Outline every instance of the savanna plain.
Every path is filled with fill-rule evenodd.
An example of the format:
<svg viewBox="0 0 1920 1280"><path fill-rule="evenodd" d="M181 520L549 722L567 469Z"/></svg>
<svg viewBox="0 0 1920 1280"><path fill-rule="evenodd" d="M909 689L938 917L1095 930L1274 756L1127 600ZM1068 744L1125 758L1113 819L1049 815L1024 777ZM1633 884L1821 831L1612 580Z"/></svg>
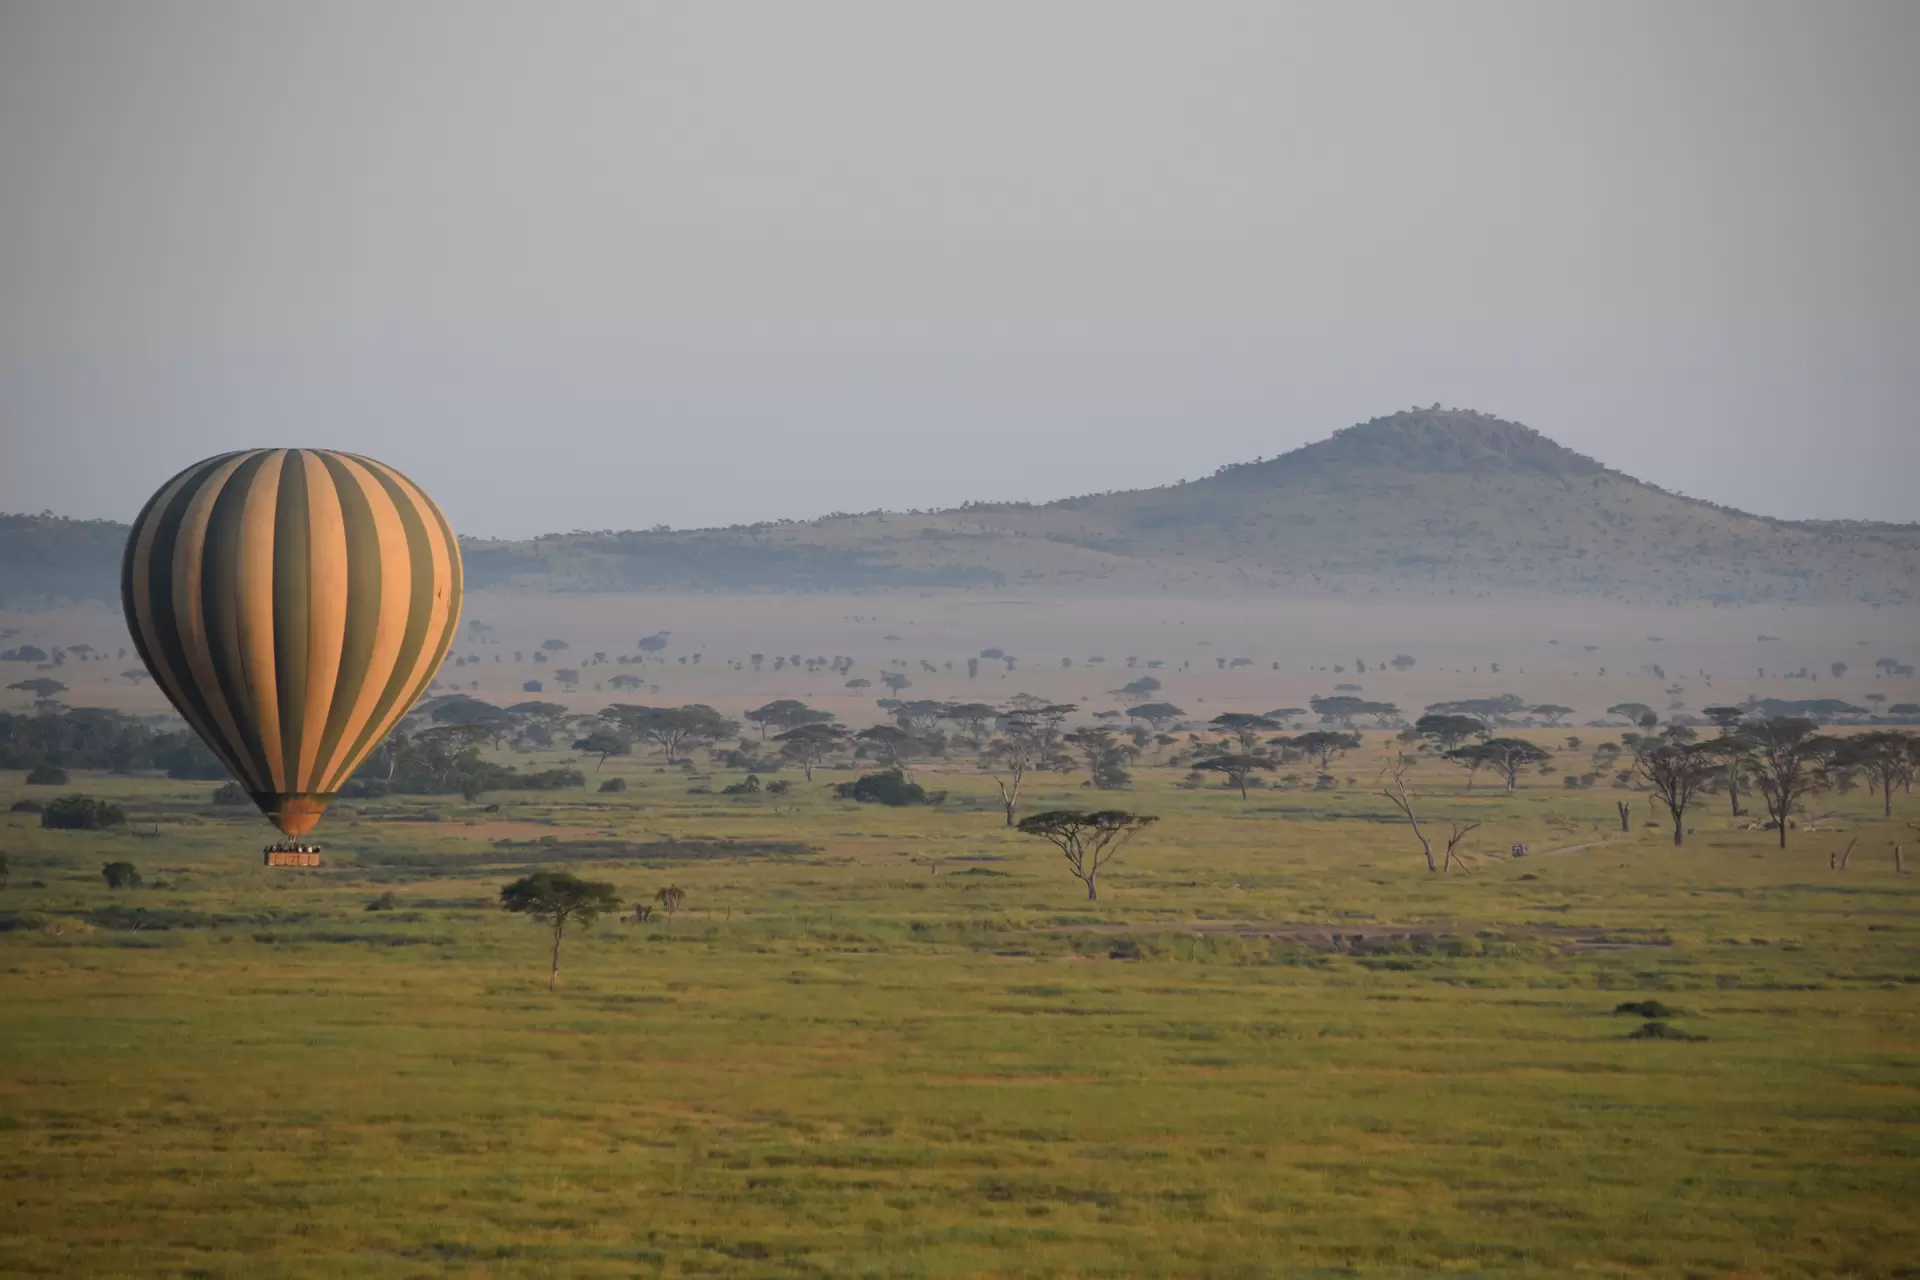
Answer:
<svg viewBox="0 0 1920 1280"><path fill-rule="evenodd" d="M1579 708L1566 726L1514 730L1552 753L1555 770L1504 783L1421 753L1408 780L1429 836L1469 824L1464 865L1433 873L1381 776L1406 745L1370 727L1322 781L1266 775L1246 795L1171 763L1179 743L1142 754L1124 791L1090 792L1085 774L1029 773L1020 810L1114 807L1158 817L1108 864L1092 901L1052 845L1006 827L993 772L963 753L908 762L942 804L895 807L838 799L833 788L875 766L778 771L787 789L721 794L744 776L705 754L682 768L647 746L600 762L576 750L486 751L519 769L580 768L584 788L340 800L322 829L322 867L262 867L265 826L249 808L211 804L212 783L89 771L52 790L0 772L0 913L0 1273L50 1276L1221 1276L1485 1273L1776 1276L1920 1274L1920 835L1912 796L1837 789L1811 798L1784 844L1720 795L1700 799L1682 846L1643 789L1565 783L1626 726L1591 727L1604 705L1690 681L1689 703L1810 691L1763 675L1699 687L1711 641L1655 678L1639 649L1599 676L1609 652L1650 643L1646 619L1619 620L1598 656L1562 659L1581 637L1561 612L1498 675L1471 658L1520 645L1439 632L1410 673L1332 673L1336 640L1314 662L1270 645L1242 670L1184 653L1156 670L1195 722L1359 683L1405 706L1507 686ZM616 886L624 912L566 932L551 993L547 928L499 910L499 888L530 870L563 870ZM716 638L699 675L664 661L652 703L780 695ZM1048 698L1092 698L1145 669L1085 678L1006 624L954 637L953 655L1007 635ZM497 606L502 653L571 627L573 652L628 649L662 623L533 622ZM117 802L129 821L110 831L49 830L11 804L71 792ZM911 697L1010 697L1026 672L970 689L930 642ZM532 668L488 661L474 697L515 698ZM834 678L817 701L856 727L853 696ZM141 887L109 889L102 864L136 864ZM578 711L620 699L582 688Z"/></svg>

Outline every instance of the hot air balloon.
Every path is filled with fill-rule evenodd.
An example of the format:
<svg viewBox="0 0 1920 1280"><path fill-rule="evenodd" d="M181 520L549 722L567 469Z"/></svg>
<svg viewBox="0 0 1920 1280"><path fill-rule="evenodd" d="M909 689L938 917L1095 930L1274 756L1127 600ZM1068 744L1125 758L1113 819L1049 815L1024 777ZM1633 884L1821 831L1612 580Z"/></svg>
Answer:
<svg viewBox="0 0 1920 1280"><path fill-rule="evenodd" d="M366 457L332 450L258 449L225 454L194 464L163 485L135 519L122 562L123 609L138 652L157 685L281 832L294 837L311 830L341 785L401 719L432 680L457 630L462 592L462 567L457 541L442 512L418 486L394 469Z"/></svg>

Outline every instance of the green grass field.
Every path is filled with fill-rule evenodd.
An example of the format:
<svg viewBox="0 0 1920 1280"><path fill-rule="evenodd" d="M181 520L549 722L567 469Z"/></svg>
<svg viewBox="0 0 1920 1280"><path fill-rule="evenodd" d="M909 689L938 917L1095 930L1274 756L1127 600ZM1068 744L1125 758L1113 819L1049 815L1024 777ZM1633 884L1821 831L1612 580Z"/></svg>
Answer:
<svg viewBox="0 0 1920 1280"><path fill-rule="evenodd" d="M130 833L43 832L29 814L0 814L11 873L0 914L0 1271L10 1275L399 1276L1220 1276L1487 1273L1749 1276L1918 1274L1920 1245L1920 875L1896 875L1888 847L1917 807L1900 795L1891 825L1864 791L1815 800L1836 815L1778 848L1711 799L1679 851L1634 793L1533 785L1461 796L1459 771L1425 765L1433 818L1480 818L1472 871L1430 876L1407 829L1366 785L1381 765L1376 736L1339 792L1181 790L1172 771L1141 769L1123 805L1163 819L1119 857L1092 903L1049 846L1004 830L983 774L919 770L953 797L940 809L888 810L829 799L830 773L788 797L687 795L688 778L636 758L608 763L632 790L487 797L485 805L401 799L338 807L319 871L263 869L264 822L205 803L213 785L84 775L53 791L0 778L0 804L76 791L123 800L136 821ZM494 906L501 884L537 864L614 882L631 902L673 882L688 896L673 924L604 921L566 940L559 991L548 995L544 930ZM1646 997L1671 1005L1682 1039L1628 1039L1643 1021L1613 1008ZM109 891L98 868L120 858L138 865L146 887ZM1040 786L1026 808L1089 803L1091 792ZM1617 798L1634 801L1633 832L1618 833ZM1828 865L1854 839L1848 870Z"/></svg>

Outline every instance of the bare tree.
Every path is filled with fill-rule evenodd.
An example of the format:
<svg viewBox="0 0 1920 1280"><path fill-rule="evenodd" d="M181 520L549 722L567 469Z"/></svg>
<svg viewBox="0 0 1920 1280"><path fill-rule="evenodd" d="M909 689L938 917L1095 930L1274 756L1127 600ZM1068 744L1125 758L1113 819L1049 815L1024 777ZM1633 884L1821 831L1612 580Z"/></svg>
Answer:
<svg viewBox="0 0 1920 1280"><path fill-rule="evenodd" d="M1435 858L1432 843L1422 828L1414 806L1414 797L1407 780L1412 768L1412 761L1401 752L1382 774L1382 794L1402 812L1421 846L1429 873L1438 873L1442 868Z"/></svg>
<svg viewBox="0 0 1920 1280"><path fill-rule="evenodd" d="M1481 825L1478 821L1464 824L1456 821L1451 823L1442 868L1444 873L1454 862L1458 862L1464 871L1468 869L1463 855L1458 852L1458 847L1465 837Z"/></svg>
<svg viewBox="0 0 1920 1280"><path fill-rule="evenodd" d="M1085 812L1073 810L1054 810L1033 815L1020 821L1017 829L1024 833L1046 839L1062 851L1073 875L1086 885L1089 900L1097 899L1096 881L1099 873L1134 835L1159 819L1152 815L1136 815L1116 810Z"/></svg>

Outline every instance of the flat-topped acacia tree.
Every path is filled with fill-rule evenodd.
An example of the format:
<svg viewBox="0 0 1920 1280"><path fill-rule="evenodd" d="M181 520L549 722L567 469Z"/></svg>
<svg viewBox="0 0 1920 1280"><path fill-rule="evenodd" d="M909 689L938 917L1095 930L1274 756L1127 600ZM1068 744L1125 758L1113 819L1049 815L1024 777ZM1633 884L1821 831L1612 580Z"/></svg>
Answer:
<svg viewBox="0 0 1920 1280"><path fill-rule="evenodd" d="M1096 881L1099 873L1133 836L1158 820L1156 816L1132 814L1117 810L1092 811L1053 810L1032 815L1018 823L1018 831L1048 840L1062 851L1074 876L1086 885L1089 900L1097 899Z"/></svg>
<svg viewBox="0 0 1920 1280"><path fill-rule="evenodd" d="M587 881L567 872L539 871L506 885L499 891L502 909L542 921L552 927L553 937L549 990L555 989L560 962L560 951L565 929L571 921L587 927L602 914L619 910L620 902L615 886L610 883Z"/></svg>

